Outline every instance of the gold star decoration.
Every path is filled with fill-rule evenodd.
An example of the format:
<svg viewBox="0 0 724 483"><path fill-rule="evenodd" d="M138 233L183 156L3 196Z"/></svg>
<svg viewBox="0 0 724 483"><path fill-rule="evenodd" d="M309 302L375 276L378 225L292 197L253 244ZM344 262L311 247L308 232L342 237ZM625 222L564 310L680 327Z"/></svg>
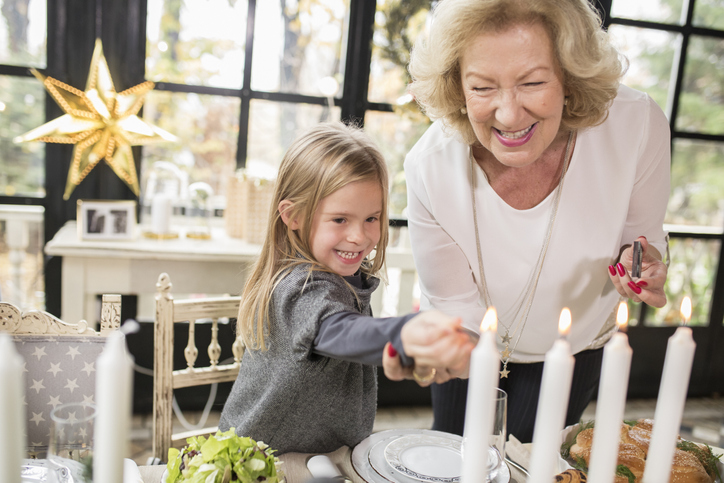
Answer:
<svg viewBox="0 0 724 483"><path fill-rule="evenodd" d="M162 141L177 141L175 136L141 119L137 115L143 104L146 94L155 87L152 81L144 82L119 93L115 90L100 39L96 39L85 92L31 69L34 74L66 114L13 139L16 143L34 141L75 145L63 199L68 200L73 191L103 158L118 176L138 197L140 190L131 147Z"/></svg>

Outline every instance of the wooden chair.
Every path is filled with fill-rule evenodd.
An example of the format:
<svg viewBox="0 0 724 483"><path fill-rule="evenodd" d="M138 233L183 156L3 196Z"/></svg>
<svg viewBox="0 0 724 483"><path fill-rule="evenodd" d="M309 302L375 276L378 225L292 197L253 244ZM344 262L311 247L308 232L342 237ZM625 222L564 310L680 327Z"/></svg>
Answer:
<svg viewBox="0 0 724 483"><path fill-rule="evenodd" d="M27 431L27 445L30 456L42 455L47 449L51 421L50 411L60 404L75 402L95 403L95 362L105 343L105 336L120 327L121 295L103 295L100 330L96 331L83 320L75 324L65 322L46 312L34 310L23 314L19 308L10 303L0 302L0 330L7 332L12 336L18 351L25 361L25 404L28 417L26 425Z"/></svg>
<svg viewBox="0 0 724 483"><path fill-rule="evenodd" d="M234 381L238 373L240 364L244 351L244 346L240 337L236 338L232 346L234 363L220 365L221 349L218 338L218 320L225 317L237 318L240 301L239 296L180 300L174 300L171 291L172 285L169 277L165 272L158 277L156 300L154 353L154 377L152 431L152 452L154 457L166 462L168 450L174 443L190 436L215 432L217 428L206 428L191 432L172 434L173 418L173 393L174 389ZM211 329L211 341L207 348L211 365L204 367L195 367L198 352L195 334L198 327L196 322L202 319L211 319L211 324L203 324ZM188 341L184 353L187 368L178 370L173 370L174 334L174 326L178 323L188 324Z"/></svg>

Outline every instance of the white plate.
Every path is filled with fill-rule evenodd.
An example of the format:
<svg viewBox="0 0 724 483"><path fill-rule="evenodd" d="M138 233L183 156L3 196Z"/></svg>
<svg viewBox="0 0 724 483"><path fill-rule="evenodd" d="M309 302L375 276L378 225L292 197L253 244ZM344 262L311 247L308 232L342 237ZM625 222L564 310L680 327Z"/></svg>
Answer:
<svg viewBox="0 0 724 483"><path fill-rule="evenodd" d="M425 435L417 435L413 434L400 437L387 444L384 450L385 460L391 467L413 479L426 482L443 483L455 483L459 481L462 467L461 442L450 438Z"/></svg>
<svg viewBox="0 0 724 483"><path fill-rule="evenodd" d="M461 445L462 437L455 435L438 431L415 429L404 429L400 430L390 430L374 433L357 445L352 451L352 465L356 472L367 483L418 483L422 480L410 476L393 468L387 461L385 457L385 448L396 440L406 436L424 436L428 438L441 438L454 441ZM499 471L491 483L510 483L510 471L506 464L501 466Z"/></svg>

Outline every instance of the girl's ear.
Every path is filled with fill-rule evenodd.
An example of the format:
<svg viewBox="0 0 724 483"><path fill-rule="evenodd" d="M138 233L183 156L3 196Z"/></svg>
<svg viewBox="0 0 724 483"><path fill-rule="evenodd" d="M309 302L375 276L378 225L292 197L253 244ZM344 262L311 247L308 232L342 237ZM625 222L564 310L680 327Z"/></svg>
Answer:
<svg viewBox="0 0 724 483"><path fill-rule="evenodd" d="M299 223L297 220L290 217L290 213L293 206L293 203L289 200L282 200L278 206L278 211L280 214L282 220L290 229L295 230L299 229Z"/></svg>

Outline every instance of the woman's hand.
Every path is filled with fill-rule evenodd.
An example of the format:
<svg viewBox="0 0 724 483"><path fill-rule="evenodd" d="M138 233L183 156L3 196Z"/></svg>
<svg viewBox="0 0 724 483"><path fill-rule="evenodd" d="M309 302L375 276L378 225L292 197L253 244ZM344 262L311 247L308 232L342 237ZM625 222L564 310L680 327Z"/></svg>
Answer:
<svg viewBox="0 0 724 483"><path fill-rule="evenodd" d="M643 236L636 238L641 244L643 254L642 258L641 277L634 280L630 275L633 263L633 247L629 246L621 254L619 263L608 267L611 280L619 293L635 302L644 302L654 307L663 307L666 303L666 295L664 290L667 274L667 267L660 259L658 252L648 244L647 239Z"/></svg>
<svg viewBox="0 0 724 483"><path fill-rule="evenodd" d="M407 322L400 333L406 355L416 360L414 367L403 368L396 353L386 346L383 356L383 366L386 376L392 380L415 379L423 388L433 382L442 383L456 377L467 377L469 369L469 358L474 345L469 335L462 330L461 320L446 315L438 311L433 310L422 312Z"/></svg>

